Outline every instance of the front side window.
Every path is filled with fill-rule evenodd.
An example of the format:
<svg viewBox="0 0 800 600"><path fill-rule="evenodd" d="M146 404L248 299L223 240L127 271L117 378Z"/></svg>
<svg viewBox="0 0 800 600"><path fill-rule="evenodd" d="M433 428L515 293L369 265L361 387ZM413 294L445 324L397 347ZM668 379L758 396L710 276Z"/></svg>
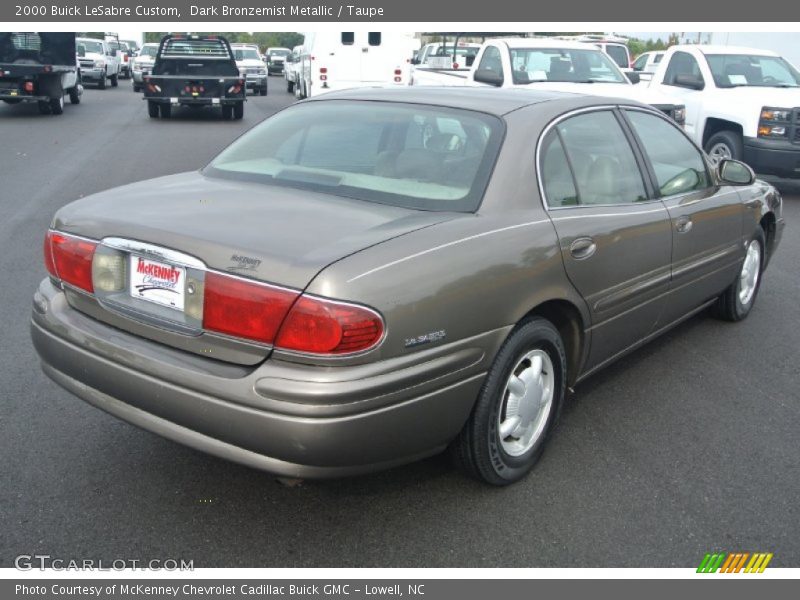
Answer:
<svg viewBox="0 0 800 600"><path fill-rule="evenodd" d="M681 86L678 76L688 76L702 82L703 80L699 65L696 60L692 55L685 52L675 52L672 57L666 71L663 84L668 85Z"/></svg>
<svg viewBox="0 0 800 600"><path fill-rule="evenodd" d="M502 60L500 52L498 48L494 46L487 47L482 56L478 68L480 70L488 70L502 75Z"/></svg>
<svg viewBox="0 0 800 600"><path fill-rule="evenodd" d="M648 200L641 174L630 145L615 115L609 110L601 110L577 115L566 119L557 124L555 128L562 143L577 187L577 204L582 205L604 205L627 204ZM555 170L555 166L546 165L548 169ZM542 164L542 173L546 170Z"/></svg>
<svg viewBox="0 0 800 600"><path fill-rule="evenodd" d="M626 111L627 116L643 147L654 169L661 196L669 196L704 189L710 185L705 162L697 148L675 127L660 117L639 111Z"/></svg>
<svg viewBox="0 0 800 600"><path fill-rule="evenodd" d="M726 54L719 55L705 55L717 87L725 88L746 86L767 87L800 87L800 73L782 57L752 55Z"/></svg>
<svg viewBox="0 0 800 600"><path fill-rule="evenodd" d="M525 84L540 81L575 82L598 82L628 84L627 80L610 58L601 51L592 49L554 48L512 48L510 52L513 81L517 84Z"/></svg>
<svg viewBox="0 0 800 600"><path fill-rule="evenodd" d="M222 152L204 171L206 175L258 182L263 184L307 189L363 200L424 210L474 211L479 205L502 138L503 122L498 118L477 112L407 104L332 100L299 105L285 110L253 129Z"/></svg>

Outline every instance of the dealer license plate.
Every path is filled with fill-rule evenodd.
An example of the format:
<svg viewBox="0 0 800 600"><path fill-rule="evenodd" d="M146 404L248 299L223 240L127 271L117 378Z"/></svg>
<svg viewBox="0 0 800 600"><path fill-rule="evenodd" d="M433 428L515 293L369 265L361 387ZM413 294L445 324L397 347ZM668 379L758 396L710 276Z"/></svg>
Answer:
<svg viewBox="0 0 800 600"><path fill-rule="evenodd" d="M132 297L164 306L180 311L184 310L186 272L184 268L135 255L130 255L129 290Z"/></svg>

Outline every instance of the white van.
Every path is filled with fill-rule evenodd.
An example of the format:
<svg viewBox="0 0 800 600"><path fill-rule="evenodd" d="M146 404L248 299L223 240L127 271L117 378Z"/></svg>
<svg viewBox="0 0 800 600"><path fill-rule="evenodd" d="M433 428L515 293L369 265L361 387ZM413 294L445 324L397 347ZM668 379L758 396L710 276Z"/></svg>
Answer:
<svg viewBox="0 0 800 600"><path fill-rule="evenodd" d="M358 32L324 32L306 33L298 72L299 76L295 91L297 98L311 97L333 90L370 86L407 86L410 82L411 61L414 50L418 48L419 42L411 33L391 32Z"/></svg>

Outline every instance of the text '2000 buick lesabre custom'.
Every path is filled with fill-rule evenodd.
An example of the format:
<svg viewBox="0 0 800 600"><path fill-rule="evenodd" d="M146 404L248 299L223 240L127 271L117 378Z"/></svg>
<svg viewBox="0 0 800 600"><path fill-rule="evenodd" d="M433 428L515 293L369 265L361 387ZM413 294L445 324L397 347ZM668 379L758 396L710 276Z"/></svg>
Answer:
<svg viewBox="0 0 800 600"><path fill-rule="evenodd" d="M752 310L766 266L780 239L784 224L780 195L742 163L727 159L713 166L681 129L659 112L639 103L553 92L426 88L422 91L377 89L334 93L287 108L245 134L200 171L137 183L75 201L57 211L45 240L46 277L33 297L32 338L48 376L84 400L118 417L191 447L287 477L334 477L385 468L450 449L455 461L468 473L496 486L517 481L533 467L557 418L567 388L694 313L713 304L719 316L736 322Z"/></svg>

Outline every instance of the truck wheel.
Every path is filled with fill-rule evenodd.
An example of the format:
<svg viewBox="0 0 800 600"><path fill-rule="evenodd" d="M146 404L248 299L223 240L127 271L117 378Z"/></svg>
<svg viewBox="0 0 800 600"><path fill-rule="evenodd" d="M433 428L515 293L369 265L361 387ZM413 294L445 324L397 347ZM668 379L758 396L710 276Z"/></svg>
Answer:
<svg viewBox="0 0 800 600"><path fill-rule="evenodd" d="M51 98L49 102L52 114L56 115L60 115L63 113L64 105L64 98L62 94L57 98Z"/></svg>
<svg viewBox="0 0 800 600"><path fill-rule="evenodd" d="M76 105L80 103L80 94L77 86L69 89L68 91L70 102L71 104Z"/></svg>
<svg viewBox="0 0 800 600"><path fill-rule="evenodd" d="M244 110L244 102L238 102L233 107L233 118L236 120L240 120L243 118Z"/></svg>
<svg viewBox="0 0 800 600"><path fill-rule="evenodd" d="M705 146L705 150L711 160L715 164L721 160L727 158L741 160L743 154L741 137L738 133L728 130L723 130L711 136Z"/></svg>
<svg viewBox="0 0 800 600"><path fill-rule="evenodd" d="M294 85L295 85L293 81L287 80L287 93L293 93L294 91Z"/></svg>
<svg viewBox="0 0 800 600"><path fill-rule="evenodd" d="M114 87L118 87L118 81L119 75L115 74L110 77L111 86Z"/></svg>
<svg viewBox="0 0 800 600"><path fill-rule="evenodd" d="M140 92L142 88L134 83L132 87L133 87L133 92L136 93Z"/></svg>
<svg viewBox="0 0 800 600"><path fill-rule="evenodd" d="M52 113L51 112L51 106L49 102L47 101L41 100L37 102L38 106L39 112L44 115Z"/></svg>
<svg viewBox="0 0 800 600"><path fill-rule="evenodd" d="M98 82L98 89L102 90L106 89L106 84L107 72L104 72L101 76L100 80Z"/></svg>
<svg viewBox="0 0 800 600"><path fill-rule="evenodd" d="M265 84L264 86L260 88L259 92L260 96L266 96L268 91L267 85Z"/></svg>
<svg viewBox="0 0 800 600"><path fill-rule="evenodd" d="M528 473L541 456L546 441L556 422L565 392L566 358L564 346L558 331L549 321L538 317L525 320L510 334L498 353L485 380L470 417L450 449L457 466L468 474L489 484L503 486L519 480Z"/></svg>
<svg viewBox="0 0 800 600"><path fill-rule="evenodd" d="M154 119L159 117L159 107L157 103L151 100L148 100L148 113L149 117Z"/></svg>
<svg viewBox="0 0 800 600"><path fill-rule="evenodd" d="M160 107L160 116L165 119L171 117L172 104L161 104Z"/></svg>

